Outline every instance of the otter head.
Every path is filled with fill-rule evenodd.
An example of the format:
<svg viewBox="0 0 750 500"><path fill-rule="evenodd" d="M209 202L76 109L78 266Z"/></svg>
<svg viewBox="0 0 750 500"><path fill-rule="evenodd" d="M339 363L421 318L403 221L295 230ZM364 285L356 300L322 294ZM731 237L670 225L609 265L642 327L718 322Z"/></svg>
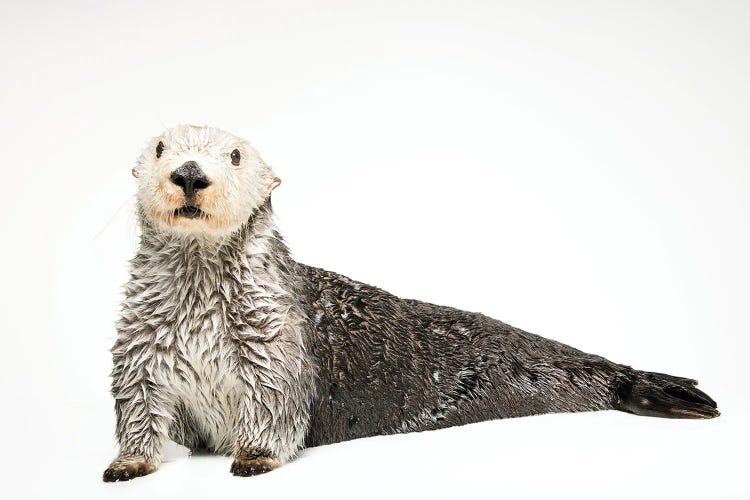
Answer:
<svg viewBox="0 0 750 500"><path fill-rule="evenodd" d="M238 230L268 199L272 190L281 182L246 141L216 128L182 125L168 130L148 143L132 172L138 183L137 195L140 215L150 226L167 233L223 238Z"/></svg>

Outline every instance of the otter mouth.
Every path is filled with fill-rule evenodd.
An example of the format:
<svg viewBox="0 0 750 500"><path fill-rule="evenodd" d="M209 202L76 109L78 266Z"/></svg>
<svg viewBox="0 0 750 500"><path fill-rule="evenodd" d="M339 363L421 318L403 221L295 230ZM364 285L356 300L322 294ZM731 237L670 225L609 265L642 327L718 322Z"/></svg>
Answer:
<svg viewBox="0 0 750 500"><path fill-rule="evenodd" d="M196 206L186 205L174 211L174 217L182 217L190 219L194 219L208 215Z"/></svg>

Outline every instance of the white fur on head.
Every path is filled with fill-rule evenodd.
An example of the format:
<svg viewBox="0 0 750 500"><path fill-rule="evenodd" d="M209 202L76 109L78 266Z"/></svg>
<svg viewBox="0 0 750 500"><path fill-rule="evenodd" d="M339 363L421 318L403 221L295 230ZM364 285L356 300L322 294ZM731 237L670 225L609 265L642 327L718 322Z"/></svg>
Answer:
<svg viewBox="0 0 750 500"><path fill-rule="evenodd" d="M166 233L222 238L239 229L266 200L279 181L248 142L220 129L205 126L179 125L150 140L139 157L133 172L138 184L137 195L141 217L148 219L154 227ZM192 219L176 215L176 211L184 206L187 201L182 189L170 180L172 172L188 161L196 162L211 184L197 193L194 204L205 214L200 217ZM231 154L236 148L240 153L239 166L232 165ZM157 159L157 145L161 142L164 147Z"/></svg>

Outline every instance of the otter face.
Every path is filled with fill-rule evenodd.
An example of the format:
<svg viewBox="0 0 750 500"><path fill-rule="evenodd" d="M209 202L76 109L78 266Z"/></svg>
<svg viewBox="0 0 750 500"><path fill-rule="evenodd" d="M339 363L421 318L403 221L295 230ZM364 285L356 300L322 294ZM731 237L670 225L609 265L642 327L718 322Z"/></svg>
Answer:
<svg viewBox="0 0 750 500"><path fill-rule="evenodd" d="M182 125L168 130L148 143L138 160L133 172L138 184L137 196L141 216L152 222L153 226L167 233L186 234L222 238L239 229L266 200L280 181L246 141L216 128Z"/></svg>

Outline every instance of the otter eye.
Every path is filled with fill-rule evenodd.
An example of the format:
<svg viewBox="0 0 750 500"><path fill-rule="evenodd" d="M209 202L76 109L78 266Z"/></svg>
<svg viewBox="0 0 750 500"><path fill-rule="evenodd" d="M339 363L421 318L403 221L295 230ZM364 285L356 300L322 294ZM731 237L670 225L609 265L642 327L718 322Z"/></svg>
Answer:
<svg viewBox="0 0 750 500"><path fill-rule="evenodd" d="M241 156L239 151L238 149L234 149L231 153L231 161L234 166L238 166L240 164L240 160Z"/></svg>
<svg viewBox="0 0 750 500"><path fill-rule="evenodd" d="M164 149L164 145L162 141L159 141L156 147L156 158L160 158L162 154Z"/></svg>

